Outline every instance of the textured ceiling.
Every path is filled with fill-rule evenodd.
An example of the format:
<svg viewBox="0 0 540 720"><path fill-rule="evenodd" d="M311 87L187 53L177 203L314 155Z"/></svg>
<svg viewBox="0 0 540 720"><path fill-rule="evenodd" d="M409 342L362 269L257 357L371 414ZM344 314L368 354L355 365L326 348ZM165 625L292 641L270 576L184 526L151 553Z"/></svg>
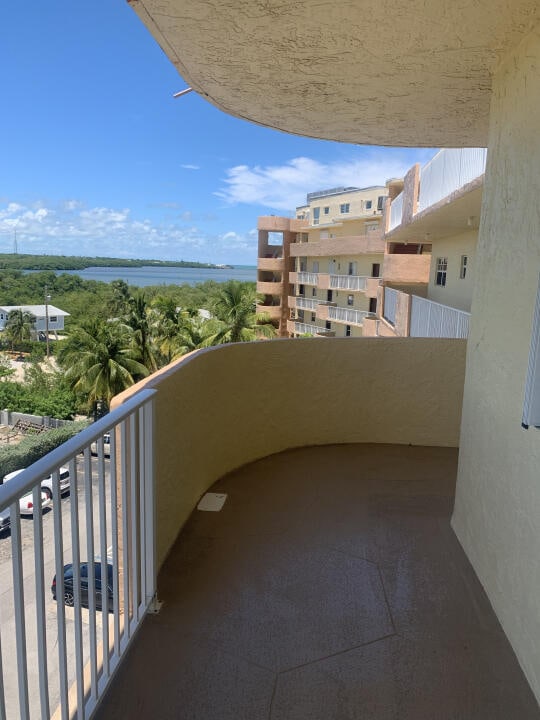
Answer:
<svg viewBox="0 0 540 720"><path fill-rule="evenodd" d="M502 54L540 20L540 4L534 0L131 0L131 4L188 84L224 112L285 131L315 137L363 144L448 147L486 145L491 83L491 75Z"/></svg>

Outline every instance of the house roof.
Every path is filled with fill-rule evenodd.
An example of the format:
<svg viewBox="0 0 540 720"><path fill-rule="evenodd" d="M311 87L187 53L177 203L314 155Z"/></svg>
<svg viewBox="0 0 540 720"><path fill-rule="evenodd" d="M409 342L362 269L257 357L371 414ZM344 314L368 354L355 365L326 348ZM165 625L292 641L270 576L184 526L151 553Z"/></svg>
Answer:
<svg viewBox="0 0 540 720"><path fill-rule="evenodd" d="M221 110L260 124L301 135L364 144L436 147L486 147L492 73L502 56L540 20L540 5L537 0L429 0L301 0L297 2L233 0L129 0L131 4L187 84Z"/></svg>
<svg viewBox="0 0 540 720"><path fill-rule="evenodd" d="M37 317L46 317L46 307L43 303L42 305L28 305L6 306L0 306L0 310L8 313L14 310L20 310L29 312ZM69 316L70 314L50 304L48 306L48 311L49 317L54 316Z"/></svg>

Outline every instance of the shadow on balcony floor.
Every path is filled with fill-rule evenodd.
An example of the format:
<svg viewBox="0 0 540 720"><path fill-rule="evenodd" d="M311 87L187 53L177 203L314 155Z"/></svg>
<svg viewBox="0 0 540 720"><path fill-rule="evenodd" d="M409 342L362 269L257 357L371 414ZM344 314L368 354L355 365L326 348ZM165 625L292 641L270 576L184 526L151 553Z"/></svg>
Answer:
<svg viewBox="0 0 540 720"><path fill-rule="evenodd" d="M115 718L148 718L193 720L498 720L540 718L539 709L484 593L449 526L455 484L457 452L451 449L372 445L353 445L298 449L266 458L220 480L212 490L229 494L221 513L195 511L175 545L157 582L164 605L159 616L148 616L97 715L100 720Z"/></svg>

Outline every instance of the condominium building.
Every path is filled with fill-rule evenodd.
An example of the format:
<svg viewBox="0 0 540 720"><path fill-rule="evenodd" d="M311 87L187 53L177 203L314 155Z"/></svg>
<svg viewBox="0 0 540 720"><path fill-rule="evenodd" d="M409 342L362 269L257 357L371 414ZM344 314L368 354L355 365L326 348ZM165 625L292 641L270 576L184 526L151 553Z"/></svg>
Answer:
<svg viewBox="0 0 540 720"><path fill-rule="evenodd" d="M382 185L364 188L342 187L308 193L306 205L296 208L296 219L259 217L258 291L265 293L264 303L257 309L279 320L280 334L295 337L306 335L333 337L360 337L365 316L376 311L376 300L384 248L382 228L382 213L388 189ZM272 245L268 244L271 236L277 237ZM282 229L279 234L273 232L278 226Z"/></svg>
<svg viewBox="0 0 540 720"><path fill-rule="evenodd" d="M460 149L442 149L423 167L414 165L401 182L394 181L389 184L390 193L385 210L385 249L381 284L378 291L377 317L368 319L364 326L364 336L468 337L476 261L476 254L487 149L464 148Z"/></svg>

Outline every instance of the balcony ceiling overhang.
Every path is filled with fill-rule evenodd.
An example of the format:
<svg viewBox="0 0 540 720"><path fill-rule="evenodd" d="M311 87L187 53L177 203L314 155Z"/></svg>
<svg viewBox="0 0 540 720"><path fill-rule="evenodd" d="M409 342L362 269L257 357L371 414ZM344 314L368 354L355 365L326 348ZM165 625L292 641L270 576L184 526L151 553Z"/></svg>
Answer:
<svg viewBox="0 0 540 720"><path fill-rule="evenodd" d="M538 0L380 0L261 1L245 0L130 0L131 4L183 78L196 91L224 112L276 129L307 136L354 143L401 146L449 147L486 145L492 74L501 56L540 19Z"/></svg>

